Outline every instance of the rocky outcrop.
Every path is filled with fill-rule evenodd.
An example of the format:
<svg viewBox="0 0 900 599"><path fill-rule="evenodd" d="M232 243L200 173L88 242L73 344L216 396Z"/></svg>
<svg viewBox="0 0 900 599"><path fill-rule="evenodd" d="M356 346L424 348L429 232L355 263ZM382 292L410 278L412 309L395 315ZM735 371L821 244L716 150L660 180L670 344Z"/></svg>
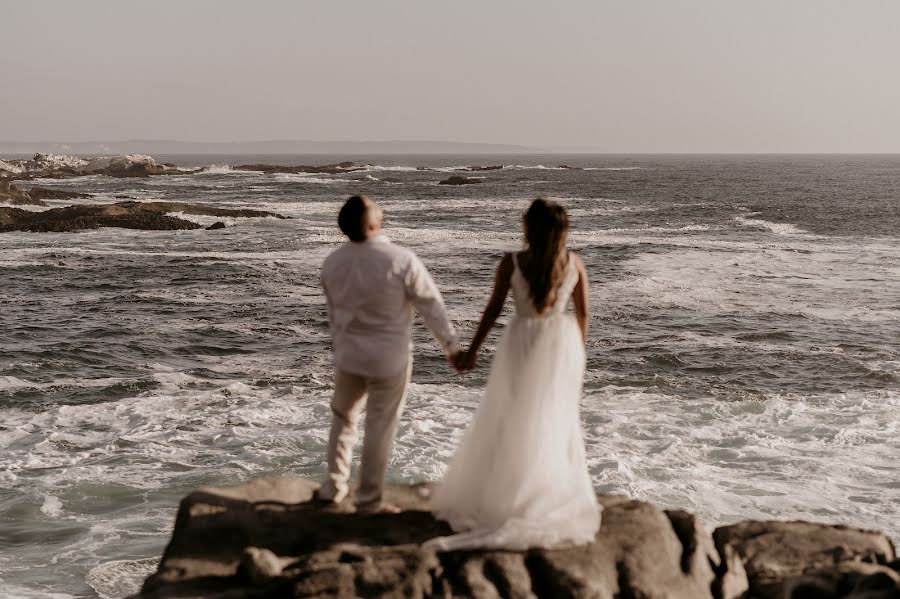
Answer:
<svg viewBox="0 0 900 599"><path fill-rule="evenodd" d="M355 166L353 162L343 162L318 166L302 165L288 166L265 164L251 164L232 166L232 170L239 171L248 171L261 172L267 174L282 173L291 174L306 173L329 174L337 174L360 170L364 167L359 166Z"/></svg>
<svg viewBox="0 0 900 599"><path fill-rule="evenodd" d="M0 208L0 232L19 231L42 232L69 232L102 227L115 227L148 230L200 229L203 225L171 215L171 213L228 217L265 217L286 218L275 213L246 209L225 209L197 204L169 202L145 202L127 201L113 204L97 205L76 205L36 212L15 208Z"/></svg>
<svg viewBox="0 0 900 599"><path fill-rule="evenodd" d="M29 193L22 190L7 180L0 178L0 204L17 205L29 205L46 206L46 203L38 199L33 198Z"/></svg>
<svg viewBox="0 0 900 599"><path fill-rule="evenodd" d="M13 160L0 163L0 172L17 179L50 178L59 178L89 175L103 175L115 177L144 177L155 175L183 174L175 165L159 164L149 155L131 154L93 158L89 160L74 156L46 154L37 153L31 160Z"/></svg>
<svg viewBox="0 0 900 599"><path fill-rule="evenodd" d="M533 598L798 599L824 598L887 599L899 596L896 555L890 541L880 533L812 523L746 522L718 529L712 537L693 514L679 510L662 511L650 504L620 496L599 496L604 509L601 529L592 545L520 552L483 550L438 553L420 548L423 541L449 532L446 524L434 519L428 510L429 485L388 486L387 499L404 509L397 515L367 515L354 513L350 505L325 506L312 499L316 484L299 478L268 478L231 488L198 490L182 500L173 533L156 573L146 579L139 597L149 599L176 597L288 597L301 598L402 597L431 598L474 597Z"/></svg>
<svg viewBox="0 0 900 599"><path fill-rule="evenodd" d="M76 169L79 174L88 175L96 174L117 177L145 177L153 175L175 174L182 172L170 166L159 164L150 156L144 155L131 154L108 157L100 157L92 159L82 166Z"/></svg>
<svg viewBox="0 0 900 599"><path fill-rule="evenodd" d="M459 185L478 184L482 183L485 179L474 177L468 177L464 176L454 175L446 179L439 181L439 185Z"/></svg>
<svg viewBox="0 0 900 599"><path fill-rule="evenodd" d="M142 598L190 596L270 597L661 597L692 599L712 598L714 548L707 534L693 523L679 535L668 516L650 504L616 496L600 497L605 508L601 532L593 545L523 552L469 551L438 554L420 549L421 542L450 531L444 523L434 519L428 510L429 486L389 487L388 499L405 509L397 515L366 515L351 513L349 505L326 509L310 500L316 485L302 479L263 479L232 489L207 489L195 492L182 501L172 537L156 573L144 583ZM692 538L698 530L704 538Z"/></svg>
<svg viewBox="0 0 900 599"><path fill-rule="evenodd" d="M843 526L828 526L805 522L768 522L746 521L734 525L718 528L713 535L719 553L723 555L737 555L748 578L750 595L758 599L866 597L865 592L893 588L894 597L900 597L900 567L893 544L883 533L856 529Z"/></svg>

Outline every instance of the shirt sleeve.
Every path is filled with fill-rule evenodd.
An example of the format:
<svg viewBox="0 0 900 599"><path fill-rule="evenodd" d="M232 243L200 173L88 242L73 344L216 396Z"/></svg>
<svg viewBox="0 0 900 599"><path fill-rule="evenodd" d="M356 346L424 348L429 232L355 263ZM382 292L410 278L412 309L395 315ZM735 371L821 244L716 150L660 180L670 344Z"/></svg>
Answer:
<svg viewBox="0 0 900 599"><path fill-rule="evenodd" d="M407 295L435 337L446 353L451 354L456 353L459 349L456 331L447 314L445 305L441 295L429 272L419 258L413 254L406 277Z"/></svg>

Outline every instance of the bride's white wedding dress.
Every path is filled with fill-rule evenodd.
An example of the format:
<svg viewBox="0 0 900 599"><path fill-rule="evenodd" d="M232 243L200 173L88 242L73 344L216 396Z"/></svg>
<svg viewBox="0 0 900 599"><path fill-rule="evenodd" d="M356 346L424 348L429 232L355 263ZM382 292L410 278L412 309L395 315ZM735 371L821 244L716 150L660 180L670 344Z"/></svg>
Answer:
<svg viewBox="0 0 900 599"><path fill-rule="evenodd" d="M444 551L477 547L517 549L572 543L579 544L592 542L600 524L600 511L587 468L580 418L580 403L586 358L581 333L573 315L567 313L567 306L579 276L571 259L553 305L538 315L527 283L513 254L514 271L510 282L517 312L500 339L483 398L443 480L434 488L431 507L437 517L448 522L457 534L430 540L425 546Z"/></svg>

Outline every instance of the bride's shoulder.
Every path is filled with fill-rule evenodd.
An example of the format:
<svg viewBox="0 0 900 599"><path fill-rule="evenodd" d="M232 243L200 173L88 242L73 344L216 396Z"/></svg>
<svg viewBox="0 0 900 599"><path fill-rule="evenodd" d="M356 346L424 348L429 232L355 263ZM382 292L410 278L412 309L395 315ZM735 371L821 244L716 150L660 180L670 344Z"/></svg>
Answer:
<svg viewBox="0 0 900 599"><path fill-rule="evenodd" d="M580 255L570 250L568 253L569 263L577 272L582 273L586 272L586 267L584 262Z"/></svg>

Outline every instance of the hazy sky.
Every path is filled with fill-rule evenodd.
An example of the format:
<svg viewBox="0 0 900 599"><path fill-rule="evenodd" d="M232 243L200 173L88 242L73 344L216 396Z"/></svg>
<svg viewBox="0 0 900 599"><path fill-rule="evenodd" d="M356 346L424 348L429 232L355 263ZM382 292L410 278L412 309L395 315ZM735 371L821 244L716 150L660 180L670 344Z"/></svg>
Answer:
<svg viewBox="0 0 900 599"><path fill-rule="evenodd" d="M614 152L805 152L900 152L900 0L718 0L452 1L155 0L151 2L100 0L0 0L0 140L78 141L141 138L210 141L282 139L351 140L417 139L511 143L547 148L582 147Z"/></svg>

